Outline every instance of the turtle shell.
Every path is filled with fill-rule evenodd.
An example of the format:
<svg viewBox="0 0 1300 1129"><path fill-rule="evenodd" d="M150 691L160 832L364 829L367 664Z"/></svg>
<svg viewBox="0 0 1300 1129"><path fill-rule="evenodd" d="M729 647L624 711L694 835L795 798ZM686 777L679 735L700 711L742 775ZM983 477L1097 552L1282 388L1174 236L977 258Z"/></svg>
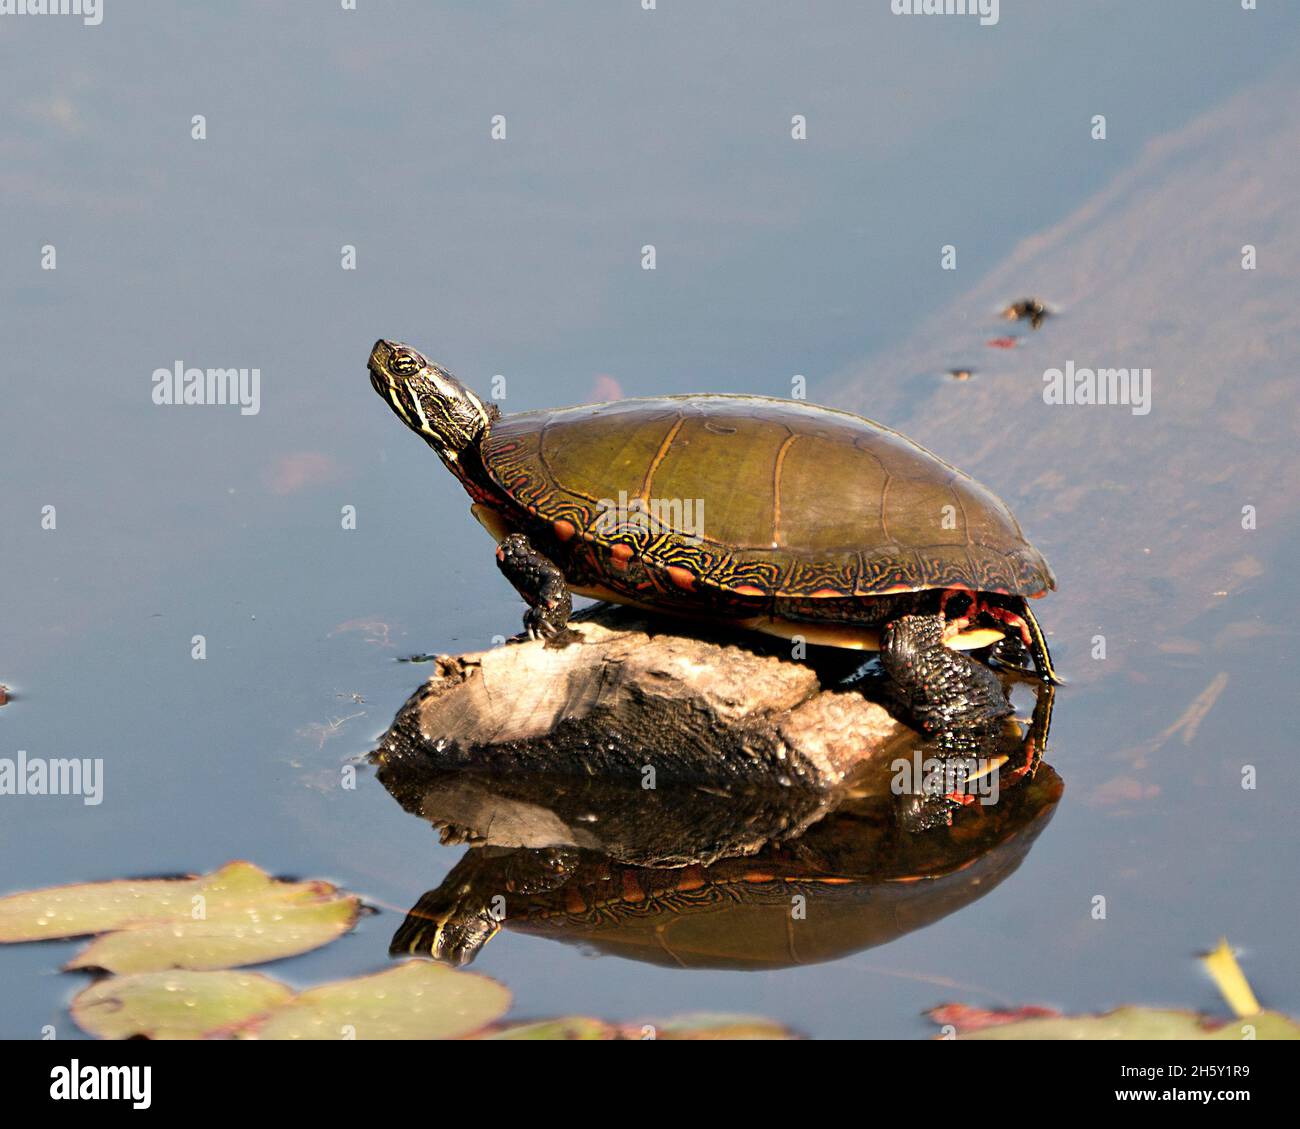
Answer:
<svg viewBox="0 0 1300 1129"><path fill-rule="evenodd" d="M630 400L516 414L495 421L479 448L486 472L506 498L552 526L562 540L578 537L612 551L612 561L630 555L672 576L680 588L700 584L739 595L818 597L870 596L952 586L1035 597L1056 586L1050 569L1003 502L983 486L896 431L853 414L792 401L749 396L694 395ZM650 521L613 523L608 515L618 505L650 515Z"/></svg>

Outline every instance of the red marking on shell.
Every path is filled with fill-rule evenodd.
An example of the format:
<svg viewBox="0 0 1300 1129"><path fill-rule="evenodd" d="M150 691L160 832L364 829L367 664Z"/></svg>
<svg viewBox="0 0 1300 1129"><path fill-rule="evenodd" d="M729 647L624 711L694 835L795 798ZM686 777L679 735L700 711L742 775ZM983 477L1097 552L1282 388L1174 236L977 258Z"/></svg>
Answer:
<svg viewBox="0 0 1300 1129"><path fill-rule="evenodd" d="M553 522L553 529L558 539L563 542L567 542L575 536L577 531L575 526L570 522L564 519L560 519Z"/></svg>
<svg viewBox="0 0 1300 1129"><path fill-rule="evenodd" d="M689 570L678 566L668 566L666 570L669 577L677 587L689 591L694 589L695 577Z"/></svg>
<svg viewBox="0 0 1300 1129"><path fill-rule="evenodd" d="M699 889L706 883L703 872L698 864L684 868L678 872L676 887L679 891Z"/></svg>
<svg viewBox="0 0 1300 1129"><path fill-rule="evenodd" d="M647 897L644 889L631 870L624 870L622 874L622 893L623 899L629 902L641 902Z"/></svg>
<svg viewBox="0 0 1300 1129"><path fill-rule="evenodd" d="M846 594L839 590L831 588L822 588L809 593L809 596L813 598L838 597Z"/></svg>
<svg viewBox="0 0 1300 1129"><path fill-rule="evenodd" d="M762 597L768 594L763 590L753 585L744 584L735 587L734 592L741 595Z"/></svg>

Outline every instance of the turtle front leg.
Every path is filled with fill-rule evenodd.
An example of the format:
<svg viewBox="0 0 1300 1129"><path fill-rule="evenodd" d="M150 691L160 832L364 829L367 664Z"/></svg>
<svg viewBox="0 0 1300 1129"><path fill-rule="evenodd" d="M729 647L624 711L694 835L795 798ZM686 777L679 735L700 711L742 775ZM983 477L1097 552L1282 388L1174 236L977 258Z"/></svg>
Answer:
<svg viewBox="0 0 1300 1129"><path fill-rule="evenodd" d="M925 735L952 744L954 752L967 742L958 739L990 731L1013 710L996 675L987 667L968 656L943 645L945 621L942 615L906 615L885 625L881 634L881 662L896 692Z"/></svg>
<svg viewBox="0 0 1300 1129"><path fill-rule="evenodd" d="M572 600L563 572L551 561L532 547L524 533L513 533L499 543L496 554L499 569L529 605L523 621L527 638L561 642L566 641L571 634L566 626L572 612Z"/></svg>

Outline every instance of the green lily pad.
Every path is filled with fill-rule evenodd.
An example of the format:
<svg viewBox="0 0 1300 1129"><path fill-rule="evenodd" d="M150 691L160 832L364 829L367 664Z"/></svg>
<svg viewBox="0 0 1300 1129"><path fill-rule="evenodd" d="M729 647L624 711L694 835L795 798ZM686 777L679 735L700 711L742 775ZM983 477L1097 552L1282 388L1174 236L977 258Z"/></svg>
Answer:
<svg viewBox="0 0 1300 1129"><path fill-rule="evenodd" d="M1300 1039L1300 1023L1277 1012L1261 1011L1251 1016L1230 1020L1214 1019L1186 1010L1123 1007L1102 1015L1065 1016L1025 1019L987 1025L967 1033L958 1028L958 1038L1008 1040L1106 1039L1111 1040L1150 1039L1157 1040L1239 1040L1252 1036L1257 1039Z"/></svg>
<svg viewBox="0 0 1300 1129"><path fill-rule="evenodd" d="M777 1022L760 1017L743 1015L696 1013L676 1017L642 1026L628 1025L624 1030L624 1036L630 1038L645 1038L645 1028L653 1028L653 1038L663 1040L787 1040L795 1037L792 1032Z"/></svg>
<svg viewBox="0 0 1300 1129"><path fill-rule="evenodd" d="M510 1006L510 992L490 978L415 959L374 975L326 984L301 993L240 1035L260 1039L451 1039L473 1034L500 1018Z"/></svg>
<svg viewBox="0 0 1300 1129"><path fill-rule="evenodd" d="M143 1036L153 1039L195 1039L240 1026L288 1002L294 994L290 988L276 980L254 973L174 970L107 978L92 985L76 996L71 1007L73 1019L86 1032L105 1039L121 1039Z"/></svg>
<svg viewBox="0 0 1300 1129"><path fill-rule="evenodd" d="M251 863L236 861L207 876L175 880L115 881L65 886L17 894L0 899L0 942L50 939L104 933L69 963L68 968L101 968L120 973L159 971L171 968L216 969L259 963L308 951L334 939L352 927L359 911L359 900L322 881L294 883L275 880Z"/></svg>
<svg viewBox="0 0 1300 1129"><path fill-rule="evenodd" d="M260 974L231 971L174 971L131 974L103 979L78 995L72 1003L72 1016L86 1032L104 1038L127 1038L141 1035L155 1039L218 1038L275 1039L453 1039L477 1033L500 1018L509 1007L510 993L487 977L421 961L411 961L377 974L328 984L297 994L283 983Z"/></svg>
<svg viewBox="0 0 1300 1129"><path fill-rule="evenodd" d="M580 1016L572 1016L513 1024L488 1030L479 1034L474 1038L485 1039L550 1041L555 1040L609 1040L619 1036L618 1029L598 1019Z"/></svg>

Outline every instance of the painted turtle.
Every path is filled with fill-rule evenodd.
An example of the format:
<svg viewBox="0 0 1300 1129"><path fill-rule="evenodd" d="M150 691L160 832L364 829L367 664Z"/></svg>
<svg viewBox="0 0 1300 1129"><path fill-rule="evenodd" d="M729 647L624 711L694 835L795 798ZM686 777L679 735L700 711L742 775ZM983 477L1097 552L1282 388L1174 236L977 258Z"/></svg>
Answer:
<svg viewBox="0 0 1300 1129"><path fill-rule="evenodd" d="M895 431L848 412L757 396L697 395L626 400L505 416L410 346L379 340L368 364L372 385L401 419L433 448L473 499L472 513L498 541L497 564L529 605L524 621L528 637L564 642L573 593L697 619L706 618L813 644L877 650L894 689L925 732L1006 716L1011 710L994 672L960 652L1019 637L1042 679L1056 682L1046 642L1026 600L1055 588L1053 573L1002 502L978 483Z"/></svg>

